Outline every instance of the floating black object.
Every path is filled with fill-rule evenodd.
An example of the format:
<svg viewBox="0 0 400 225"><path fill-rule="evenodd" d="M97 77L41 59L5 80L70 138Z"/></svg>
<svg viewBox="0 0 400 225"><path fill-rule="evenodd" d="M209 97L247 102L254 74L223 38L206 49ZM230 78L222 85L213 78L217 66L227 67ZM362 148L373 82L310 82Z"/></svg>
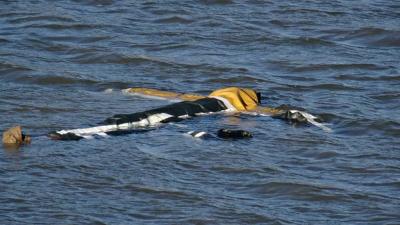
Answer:
<svg viewBox="0 0 400 225"><path fill-rule="evenodd" d="M83 137L77 135L73 133L60 134L56 132L50 132L47 136L53 140L70 141L74 140L77 141L83 138Z"/></svg>
<svg viewBox="0 0 400 225"><path fill-rule="evenodd" d="M252 134L250 132L242 130L234 130L224 129L220 129L219 131L218 129L217 135L219 138L230 139L228 138L237 139L248 138L252 138Z"/></svg>

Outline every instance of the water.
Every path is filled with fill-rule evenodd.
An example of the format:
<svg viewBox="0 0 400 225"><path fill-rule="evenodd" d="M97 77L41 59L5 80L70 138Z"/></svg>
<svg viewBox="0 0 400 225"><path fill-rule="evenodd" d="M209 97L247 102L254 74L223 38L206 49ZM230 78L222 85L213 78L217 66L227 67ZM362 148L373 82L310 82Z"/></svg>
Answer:
<svg viewBox="0 0 400 225"><path fill-rule="evenodd" d="M247 0L156 1L70 0L50 1L40 0L22 1L2 0L0 6L0 131L20 123L28 133L38 135L53 130L76 128L96 123L116 113L129 113L164 105L168 102L125 95L119 90L130 87L150 87L173 91L206 94L215 89L227 86L253 87L263 93L264 104L272 106L288 104L305 108L310 112L320 114L331 124L332 134L311 126L294 127L282 121L266 117L242 116L218 116L199 117L176 124L167 125L152 131L105 139L74 142L56 142L41 138L34 140L33 144L18 150L4 149L0 152L0 224L400 224L400 159L399 155L400 115L400 3L396 1L267 1ZM253 133L254 139L234 141L197 140L184 136L184 132L195 130L214 132L221 128L246 129Z"/></svg>

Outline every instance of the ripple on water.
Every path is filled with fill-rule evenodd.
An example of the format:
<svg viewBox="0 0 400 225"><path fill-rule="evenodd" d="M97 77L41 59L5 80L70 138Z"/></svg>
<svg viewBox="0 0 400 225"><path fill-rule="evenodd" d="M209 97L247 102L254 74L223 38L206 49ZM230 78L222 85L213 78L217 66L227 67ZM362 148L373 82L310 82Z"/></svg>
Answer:
<svg viewBox="0 0 400 225"><path fill-rule="evenodd" d="M209 5L227 5L232 4L235 2L232 0L202 0L200 1L202 4Z"/></svg>
<svg viewBox="0 0 400 225"><path fill-rule="evenodd" d="M350 44L365 46L376 47L400 47L400 30L389 30L381 28L367 27L363 27L356 30L338 30L332 29L328 31L325 31L326 35L322 35L322 38L330 40L342 42Z"/></svg>
<svg viewBox="0 0 400 225"><path fill-rule="evenodd" d="M334 187L325 186L321 186L314 184L300 183L296 182L274 181L269 182L246 185L245 190L261 195L271 197L277 197L283 199L294 199L325 202L328 201L348 201L347 197L341 193L345 191Z"/></svg>
<svg viewBox="0 0 400 225"><path fill-rule="evenodd" d="M73 30L82 31L96 29L101 29L106 27L102 25L90 24L83 24L79 23L69 24L64 24L50 23L48 24L32 24L21 27L19 27L23 29L34 28L45 29L58 31L59 30Z"/></svg>
<svg viewBox="0 0 400 225"><path fill-rule="evenodd" d="M305 92L314 92L322 90L329 91L360 91L364 89L362 87L352 86L344 84L339 84L329 83L327 84L306 85L292 84L283 84L279 86L275 87L272 87L271 90L282 91Z"/></svg>
<svg viewBox="0 0 400 225"><path fill-rule="evenodd" d="M46 22L50 21L55 22L77 22L73 19L65 16L45 15L31 14L33 15L28 16L24 16L16 18L9 19L6 21L12 24L24 24L28 23L30 24L33 22ZM19 14L14 14L13 17L19 16Z"/></svg>
<svg viewBox="0 0 400 225"><path fill-rule="evenodd" d="M14 73L19 73L28 71L32 71L33 70L29 68L21 65L13 64L15 63L4 62L0 62L0 71L2 74L2 75Z"/></svg>
<svg viewBox="0 0 400 225"><path fill-rule="evenodd" d="M361 81L400 81L400 75L387 76L387 75L376 76L360 75L354 75L347 74L343 75L338 75L334 77L335 79L340 80L344 80Z"/></svg>
<svg viewBox="0 0 400 225"><path fill-rule="evenodd" d="M84 5L95 6L109 6L114 4L116 2L113 0L73 0L71 1L76 2Z"/></svg>
<svg viewBox="0 0 400 225"><path fill-rule="evenodd" d="M171 16L169 17L163 18L154 20L155 23L166 24L172 24L176 23L181 24L189 24L193 22L193 20L186 18L182 16Z"/></svg>
<svg viewBox="0 0 400 225"><path fill-rule="evenodd" d="M289 66L290 70L294 72L304 72L325 71L330 70L337 71L354 70L358 69L363 70L378 70L376 71L388 69L388 67L379 65L371 64L351 63L348 64L313 64L298 66Z"/></svg>
<svg viewBox="0 0 400 225"><path fill-rule="evenodd" d="M400 136L400 125L399 121L394 121L385 119L375 120L368 119L362 118L357 118L359 119L345 120L340 122L340 124L336 130L337 134L344 134L350 136L362 136L364 135L381 133L385 135L397 138Z"/></svg>

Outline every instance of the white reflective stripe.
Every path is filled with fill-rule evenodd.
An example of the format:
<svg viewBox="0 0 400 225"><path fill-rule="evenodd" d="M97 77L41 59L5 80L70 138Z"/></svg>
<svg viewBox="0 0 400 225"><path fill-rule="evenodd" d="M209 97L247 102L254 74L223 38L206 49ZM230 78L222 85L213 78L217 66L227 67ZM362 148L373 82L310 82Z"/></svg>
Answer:
<svg viewBox="0 0 400 225"><path fill-rule="evenodd" d="M95 134L103 135L107 132L115 131L120 130L127 130L135 128L150 126L155 125L166 119L167 119L173 116L172 115L164 113L159 113L161 114L155 114L148 117L139 121L130 123L125 123L117 125L107 125L87 128L79 129L65 130L57 131L57 133L61 134L61 135L69 133L73 133L76 135L86 138L88 138L84 136L90 135L88 136Z"/></svg>
<svg viewBox="0 0 400 225"><path fill-rule="evenodd" d="M304 117L305 117L308 122L322 129L327 132L332 132L332 129L328 127L323 124L316 121L314 120L318 117L313 116L313 115L303 111L295 110L290 110L291 113L299 113Z"/></svg>
<svg viewBox="0 0 400 225"><path fill-rule="evenodd" d="M94 137L89 135L81 136L85 139L94 139Z"/></svg>
<svg viewBox="0 0 400 225"><path fill-rule="evenodd" d="M222 97L216 96L209 96L209 98L214 98L218 100L222 101L227 108L228 109L224 111L239 111L229 102L230 101Z"/></svg>
<svg viewBox="0 0 400 225"><path fill-rule="evenodd" d="M79 129L65 130L57 131L57 133L61 134L61 135L69 133L73 133L77 135L82 134L88 134L103 133L111 131L118 129L118 126L116 125L103 125L105 126L100 126L88 128Z"/></svg>
<svg viewBox="0 0 400 225"><path fill-rule="evenodd" d="M190 118L190 116L186 114L187 115L183 115L177 117L179 118L184 119Z"/></svg>
<svg viewBox="0 0 400 225"><path fill-rule="evenodd" d="M158 113L160 114L155 114L148 117L148 121L150 122L150 125L152 125L160 122L166 119L173 117L172 115L165 113Z"/></svg>
<svg viewBox="0 0 400 225"><path fill-rule="evenodd" d="M201 132L193 131L189 131L191 132L187 132L187 134L193 137L198 138L202 137L207 134L205 131L199 131Z"/></svg>
<svg viewBox="0 0 400 225"><path fill-rule="evenodd" d="M206 132L202 131L203 132L200 132L194 135L194 137L198 138L203 136L206 135Z"/></svg>

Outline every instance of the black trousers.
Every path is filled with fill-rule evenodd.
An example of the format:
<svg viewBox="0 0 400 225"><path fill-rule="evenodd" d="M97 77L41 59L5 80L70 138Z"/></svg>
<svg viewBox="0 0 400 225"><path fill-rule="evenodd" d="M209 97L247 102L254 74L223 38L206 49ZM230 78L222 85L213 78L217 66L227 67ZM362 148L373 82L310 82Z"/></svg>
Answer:
<svg viewBox="0 0 400 225"><path fill-rule="evenodd" d="M147 111L129 114L118 114L106 119L106 120L100 124L120 124L132 122L136 122L147 118L152 115L163 113L173 116L162 122L179 121L181 116L194 116L198 113L206 113L217 112L222 111L227 109L223 102L217 99L213 98L204 98L194 101L188 101L180 102Z"/></svg>

